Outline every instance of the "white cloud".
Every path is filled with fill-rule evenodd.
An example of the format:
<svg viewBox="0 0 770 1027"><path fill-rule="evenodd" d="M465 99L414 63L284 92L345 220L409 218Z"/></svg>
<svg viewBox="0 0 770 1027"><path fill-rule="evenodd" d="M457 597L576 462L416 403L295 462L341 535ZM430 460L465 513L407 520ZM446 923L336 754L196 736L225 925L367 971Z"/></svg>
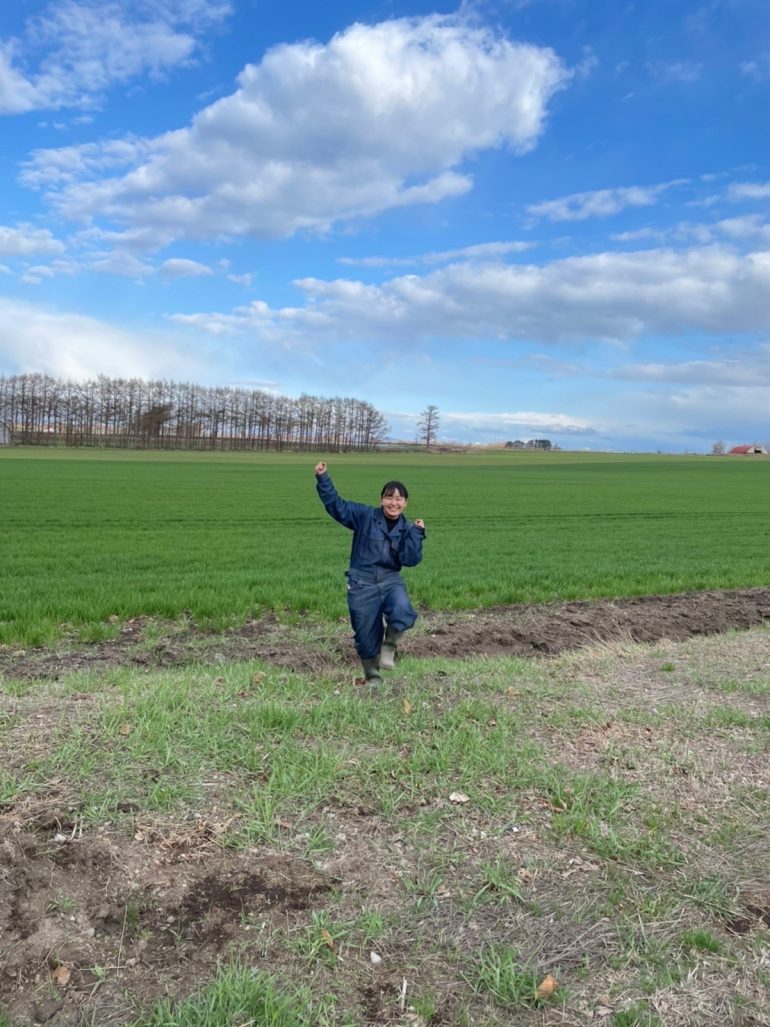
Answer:
<svg viewBox="0 0 770 1027"><path fill-rule="evenodd" d="M557 199L533 204L527 207L527 213L536 217L544 217L552 221L573 221L582 220L592 217L605 217L616 214L629 207L644 207L656 204L661 194L672 187L683 184L685 180L674 180L669 182L648 186L619 187L578 193Z"/></svg>
<svg viewBox="0 0 770 1027"><path fill-rule="evenodd" d="M770 385L748 386L730 386L715 384L681 390L665 397L676 429L691 425L697 432L707 437L707 432L713 432L717 437L724 436L731 439L733 443L746 443L767 438L767 411L770 404ZM736 425L743 436L735 440Z"/></svg>
<svg viewBox="0 0 770 1027"><path fill-rule="evenodd" d="M625 243L650 240L655 240L659 241L666 235L665 230L654 228L648 226L635 230L629 230L618 233L614 233L610 235L611 240Z"/></svg>
<svg viewBox="0 0 770 1027"><path fill-rule="evenodd" d="M349 266L382 267L426 265L433 265L458 260L487 260L514 252L523 252L533 247L534 243L521 241L511 241L507 242L492 242L472 245L455 249L427 253L409 257L372 257L354 258L344 257L338 258L338 263Z"/></svg>
<svg viewBox="0 0 770 1027"><path fill-rule="evenodd" d="M596 430L588 421L565 414L541 412L460 413L459 413L440 410L442 434L451 436L452 432L462 428L476 431L497 432L504 430L525 434L529 437L543 433L562 434L592 434Z"/></svg>
<svg viewBox="0 0 770 1027"><path fill-rule="evenodd" d="M744 200L763 199L770 197L770 182L764 183L733 183L728 187L727 198L732 201L737 202Z"/></svg>
<svg viewBox="0 0 770 1027"><path fill-rule="evenodd" d="M152 150L152 142L131 137L125 137L118 140L110 140L103 143L93 143L34 151L30 161L24 166L19 181L32 188L60 188L81 178L110 172L145 159Z"/></svg>
<svg viewBox="0 0 770 1027"><path fill-rule="evenodd" d="M554 92L568 83L570 74L552 50L513 42L453 18L435 16L348 27L325 45L310 42L276 47L240 73L238 91L201 110L189 127L149 140L127 140L121 152L119 144L37 152L24 177L27 184L47 187L59 212L75 221L106 217L134 231L150 229L163 238L285 237L302 230L324 231L339 221L371 216L386 209L417 203L431 203L469 191L473 180L458 168L466 158L486 149L504 146L523 153L534 146L544 127L547 105ZM126 174L108 176L117 162L126 162Z"/></svg>
<svg viewBox="0 0 770 1027"><path fill-rule="evenodd" d="M44 8L41 14L28 20L22 37L0 43L0 114L16 114L38 109L90 106L111 85L128 81L141 75L159 76L177 65L189 63L198 45L198 37L229 13L229 4L210 0L161 0L157 4L146 0L59 0Z"/></svg>
<svg viewBox="0 0 770 1027"><path fill-rule="evenodd" d="M155 273L153 266L141 260L132 254L117 250L100 256L92 260L90 265L91 269L103 273L132 277L140 279Z"/></svg>
<svg viewBox="0 0 770 1027"><path fill-rule="evenodd" d="M174 279L192 277L211 276L213 272L210 267L193 260L182 258L174 258L165 260L158 270L166 278Z"/></svg>
<svg viewBox="0 0 770 1027"><path fill-rule="evenodd" d="M241 274L228 274L226 278L236 284L248 287L252 284L253 278L253 274L248 272Z"/></svg>
<svg viewBox="0 0 770 1027"><path fill-rule="evenodd" d="M22 224L15 227L4 226L0 225L0 253L5 256L24 257L35 255L55 255L63 252L65 248L62 242L56 239L48 229L39 229L27 224Z"/></svg>
<svg viewBox="0 0 770 1027"><path fill-rule="evenodd" d="M173 319L217 334L246 333L270 341L398 340L431 339L504 339L551 343L592 340L623 344L643 335L736 334L770 331L770 250L740 255L725 247L713 246L687 250L653 249L629 253L604 253L567 259L544 265L456 264L423 276L403 275L378 286L348 279L330 281L308 278L294 283L306 296L304 306L272 309L262 299L228 313L179 314Z"/></svg>
<svg viewBox="0 0 770 1027"><path fill-rule="evenodd" d="M182 367L185 376L202 381L212 378L212 368L218 369L216 360L199 360L186 344L159 333L129 331L91 317L47 310L33 304L0 298L0 367L4 366L12 373L38 372L78 380L102 374L123 377L165 377L178 379Z"/></svg>
<svg viewBox="0 0 770 1027"><path fill-rule="evenodd" d="M705 385L721 387L734 386L749 386L754 387L770 385L770 344L763 344L754 349L737 352L729 358L706 360L637 363L618 367L607 373L609 378L650 383Z"/></svg>
<svg viewBox="0 0 770 1027"><path fill-rule="evenodd" d="M55 272L51 267L44 265L30 266L21 277L21 281L27 284L38 284L46 278L55 277Z"/></svg>
<svg viewBox="0 0 770 1027"><path fill-rule="evenodd" d="M739 239L758 239L770 243L770 224L758 215L746 215L746 216L721 220L717 223L717 227L722 233L730 238Z"/></svg>
<svg viewBox="0 0 770 1027"><path fill-rule="evenodd" d="M688 84L699 80L703 72L703 66L700 62L682 61L660 61L649 63L647 67L652 77L664 83L670 83L674 82Z"/></svg>
<svg viewBox="0 0 770 1027"><path fill-rule="evenodd" d="M764 82L770 79L770 54L764 54L754 60L746 61L740 63L739 68L742 75L757 82Z"/></svg>

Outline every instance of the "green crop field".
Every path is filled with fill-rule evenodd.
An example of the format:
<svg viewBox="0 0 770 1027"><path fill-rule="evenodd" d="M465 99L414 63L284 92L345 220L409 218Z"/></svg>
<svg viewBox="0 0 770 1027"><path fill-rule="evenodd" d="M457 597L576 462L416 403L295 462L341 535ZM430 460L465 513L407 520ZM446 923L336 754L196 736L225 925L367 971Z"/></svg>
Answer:
<svg viewBox="0 0 770 1027"><path fill-rule="evenodd" d="M57 637L65 624L92 638L118 620L142 614L172 618L184 613L202 622L225 623L266 609L309 611L332 618L344 614L344 576L351 535L326 515L315 495L313 465L319 455L158 453L5 449L0 452L1 567L0 642L34 643ZM499 452L471 454L384 454L329 456L330 472L343 497L377 504L381 484L393 476L404 480L412 493L408 515L425 518L428 537L422 566L406 572L414 602L428 608L463 608L496 604L769 584L770 578L770 462L759 459Z"/></svg>

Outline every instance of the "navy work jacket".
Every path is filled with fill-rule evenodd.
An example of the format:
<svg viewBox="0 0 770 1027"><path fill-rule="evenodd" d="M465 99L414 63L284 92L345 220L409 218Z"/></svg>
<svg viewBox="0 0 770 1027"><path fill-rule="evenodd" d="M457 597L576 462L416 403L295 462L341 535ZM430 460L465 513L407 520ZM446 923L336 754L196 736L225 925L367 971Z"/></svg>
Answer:
<svg viewBox="0 0 770 1027"><path fill-rule="evenodd" d="M422 560L422 545L425 534L424 530L407 521L403 513L389 532L387 520L381 508L344 500L338 494L328 474L317 475L316 488L327 512L337 521L354 532L350 560L350 570L358 572L367 577L379 578L383 572L389 573L398 572L402 566L414 566Z"/></svg>

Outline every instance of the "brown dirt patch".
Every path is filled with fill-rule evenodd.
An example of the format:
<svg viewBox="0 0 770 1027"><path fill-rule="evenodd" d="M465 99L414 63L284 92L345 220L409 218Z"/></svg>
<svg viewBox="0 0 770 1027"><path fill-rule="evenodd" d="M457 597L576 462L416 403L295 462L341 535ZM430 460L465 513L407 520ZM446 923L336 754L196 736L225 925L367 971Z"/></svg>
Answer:
<svg viewBox="0 0 770 1027"><path fill-rule="evenodd" d="M619 641L652 642L664 639L679 640L770 623L770 588L747 588L626 598L510 606L455 612L424 612L404 648L405 654L418 657L463 657L479 655L547 656L597 643ZM98 670L117 665L172 667L194 663L211 664L258 659L299 672L323 673L342 663L356 664L347 625L322 623L308 618L289 625L270 614L219 634L208 633L190 623L161 624L138 618L124 623L117 638L81 646L65 639L55 647L23 649L17 646L0 646L0 674L19 679L54 680L73 671ZM148 642L147 631L151 625L153 640Z"/></svg>
<svg viewBox="0 0 770 1027"><path fill-rule="evenodd" d="M220 849L203 830L180 834L138 829L132 839L111 831L94 831L89 834L26 828L0 819L0 1006L15 1024L39 1023L76 1024L84 1006L98 1009L99 1023L125 1022L128 1013L126 994L154 1002L167 990L194 991L199 977L208 978L218 959L236 942L248 940L256 929L264 932L306 918L334 884L334 879L294 856L263 851L238 853Z"/></svg>

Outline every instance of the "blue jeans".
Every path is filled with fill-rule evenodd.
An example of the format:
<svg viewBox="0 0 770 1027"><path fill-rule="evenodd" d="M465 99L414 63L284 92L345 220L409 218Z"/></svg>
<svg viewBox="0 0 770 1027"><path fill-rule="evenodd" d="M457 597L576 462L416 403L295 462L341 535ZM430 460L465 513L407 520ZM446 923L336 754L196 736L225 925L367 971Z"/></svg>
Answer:
<svg viewBox="0 0 770 1027"><path fill-rule="evenodd" d="M418 616L410 601L403 581L397 571L380 572L375 575L362 574L353 569L347 571L348 581L347 599L356 650L361 661L378 657L384 636L385 625L397 632L406 631L413 626Z"/></svg>

